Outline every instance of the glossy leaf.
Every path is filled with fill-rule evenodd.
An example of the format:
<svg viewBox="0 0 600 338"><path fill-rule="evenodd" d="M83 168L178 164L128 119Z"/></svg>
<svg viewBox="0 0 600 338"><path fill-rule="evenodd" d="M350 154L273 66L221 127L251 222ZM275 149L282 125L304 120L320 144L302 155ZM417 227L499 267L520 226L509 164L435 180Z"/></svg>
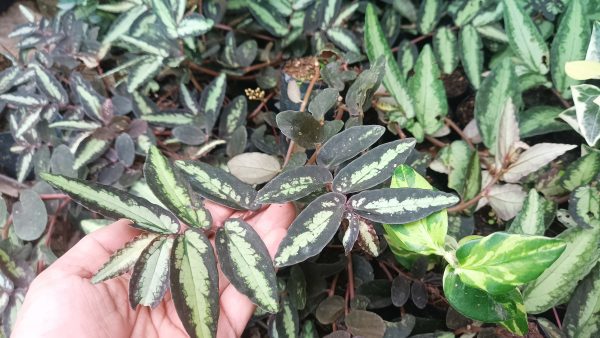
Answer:
<svg viewBox="0 0 600 338"><path fill-rule="evenodd" d="M325 183L330 183L333 179L331 173L326 169L320 166L303 166L287 170L277 176L268 182L262 189L258 191L256 198L257 202L262 203L280 203L297 200L308 195L313 192L324 187Z"/></svg>
<svg viewBox="0 0 600 338"><path fill-rule="evenodd" d="M147 234L142 234L129 241L125 246L114 252L111 256L98 270L91 279L91 283L96 284L108 280L123 274L130 270L134 265L142 253L155 238L156 240L156 235L145 233Z"/></svg>
<svg viewBox="0 0 600 338"><path fill-rule="evenodd" d="M316 144L321 143L326 140L325 128L316 120L315 120L311 114L306 112L290 111L285 111L278 113L276 117L277 125L283 134L293 140L300 146L309 149L314 148Z"/></svg>
<svg viewBox="0 0 600 338"><path fill-rule="evenodd" d="M529 192L521 210L512 222L507 231L511 233L527 235L543 235L554 218L554 215L556 211L556 204L539 195L535 189L531 189Z"/></svg>
<svg viewBox="0 0 600 338"><path fill-rule="evenodd" d="M371 125L367 126L357 126L351 127L331 137L321 148L317 158L317 163L328 168L334 167L355 156L377 141L385 132L385 128L377 125Z"/></svg>
<svg viewBox="0 0 600 338"><path fill-rule="evenodd" d="M108 217L116 219L121 218L127 218L133 222L132 226L148 231L161 234L170 234L179 232L179 222L172 214L163 208L149 202L143 198L137 197L115 188L81 180L62 176L45 173L40 175L46 182L58 189L62 190L83 206Z"/></svg>
<svg viewBox="0 0 600 338"><path fill-rule="evenodd" d="M129 285L129 303L134 310L138 305L149 306L154 309L161 301L169 285L169 275L170 253L174 242L174 238L161 236L154 239L142 252L139 258L134 265Z"/></svg>
<svg viewBox="0 0 600 338"><path fill-rule="evenodd" d="M322 120L324 116L337 102L339 95L339 91L333 88L326 88L314 97L310 102L308 109L316 120Z"/></svg>

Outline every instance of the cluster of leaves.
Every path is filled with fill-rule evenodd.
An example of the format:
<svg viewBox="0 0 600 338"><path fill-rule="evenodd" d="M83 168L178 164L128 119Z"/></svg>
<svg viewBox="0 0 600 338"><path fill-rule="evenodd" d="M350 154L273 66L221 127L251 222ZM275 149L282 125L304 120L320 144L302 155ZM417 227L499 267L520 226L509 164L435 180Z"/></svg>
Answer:
<svg viewBox="0 0 600 338"><path fill-rule="evenodd" d="M2 331L7 336L31 279L79 237L77 222L85 234L118 218L127 218L144 233L116 252L91 280L97 284L131 270L130 306L156 306L169 288L185 328L191 337L215 337L218 312L218 270L259 307L247 330L261 336L264 320L270 337L351 337L455 336L448 329L470 336L503 335L543 331L547 336L592 337L600 332L597 301L600 290L600 202L597 183L600 170L600 91L592 82L600 73L600 6L595 2L552 0L425 0L421 1L261 0L206 1L162 0L99 1L59 0L59 15L40 19L21 6L26 22L13 30L19 53L5 55L13 64L0 72L0 106L16 156L5 180L11 184L0 207L4 238L0 245ZM272 259L256 231L241 216L216 227L204 205L204 199L251 215L274 203L294 202L301 210ZM556 308L565 318L556 325L543 317ZM441 312L446 314L446 325L432 321ZM402 307L400 319L391 307Z"/></svg>

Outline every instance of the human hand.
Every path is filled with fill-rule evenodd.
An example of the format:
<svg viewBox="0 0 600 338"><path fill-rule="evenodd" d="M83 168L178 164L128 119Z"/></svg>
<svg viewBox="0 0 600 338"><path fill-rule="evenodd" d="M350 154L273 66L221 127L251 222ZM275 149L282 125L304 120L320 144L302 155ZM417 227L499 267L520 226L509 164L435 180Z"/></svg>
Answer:
<svg viewBox="0 0 600 338"><path fill-rule="evenodd" d="M131 309L128 300L129 273L96 285L90 282L91 277L104 264L111 254L140 233L140 231L130 226L128 220L120 220L85 237L37 277L31 285L21 308L12 334L12 338L31 337L86 337L99 338L142 337L146 338L159 337L188 337L177 314L169 292L155 309L139 306L135 309ZM220 313L217 332L218 338L239 337L242 333L255 308L249 299L237 291L219 269ZM293 204L273 204L264 210L250 217L245 219L257 232L265 243L272 258L277 249L296 213ZM207 202L206 206L213 217L213 226L220 226L228 218L242 217L243 213Z"/></svg>

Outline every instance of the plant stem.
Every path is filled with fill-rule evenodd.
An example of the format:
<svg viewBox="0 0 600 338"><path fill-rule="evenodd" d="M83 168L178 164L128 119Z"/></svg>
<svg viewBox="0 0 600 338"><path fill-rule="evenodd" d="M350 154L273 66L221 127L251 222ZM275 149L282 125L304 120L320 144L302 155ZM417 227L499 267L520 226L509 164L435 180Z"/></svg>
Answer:
<svg viewBox="0 0 600 338"><path fill-rule="evenodd" d="M475 148L471 141L462 131L452 120L446 117L444 120L447 126L448 126L456 132L468 145L470 149L475 149Z"/></svg>
<svg viewBox="0 0 600 338"><path fill-rule="evenodd" d="M3 226L2 238L5 239L7 239L9 235L9 230L10 226L12 223L12 214L10 214Z"/></svg>
<svg viewBox="0 0 600 338"><path fill-rule="evenodd" d="M557 325L560 330L562 330L562 324L559 316L557 311L555 307L552 308L553 312Z"/></svg>
<svg viewBox="0 0 600 338"><path fill-rule="evenodd" d="M41 194L39 195L42 200L46 200L63 199L67 199L71 198L67 195L65 194L55 193L57 194Z"/></svg>
<svg viewBox="0 0 600 338"><path fill-rule="evenodd" d="M464 210L470 207L478 202L482 198L485 196L491 187L497 183L504 172L503 168L496 173L492 179L485 188L480 191L477 195L468 201L464 201L454 206L447 209L448 212L453 213L459 212Z"/></svg>
<svg viewBox="0 0 600 338"><path fill-rule="evenodd" d="M275 93L276 92L271 92L266 96L254 110L251 114L248 115L247 119L249 120L253 118L257 115L259 114L263 107L265 107L269 100L274 97Z"/></svg>
<svg viewBox="0 0 600 338"><path fill-rule="evenodd" d="M328 296L330 297L334 295L335 294L335 290L339 276L339 273L337 273L334 277L331 283L330 287L328 291Z"/></svg>
<svg viewBox="0 0 600 338"><path fill-rule="evenodd" d="M406 137L405 133L402 130L399 126L398 124L394 124L394 127L400 138L401 139L405 139Z"/></svg>
<svg viewBox="0 0 600 338"><path fill-rule="evenodd" d="M438 147L441 148L448 146L448 144L441 141L431 136L427 135L425 137L429 142Z"/></svg>
<svg viewBox="0 0 600 338"><path fill-rule="evenodd" d="M347 287L349 294L349 300L353 299L355 295L354 290L354 282L352 258L352 253L348 254L348 263L347 267L348 279L348 283Z"/></svg>
<svg viewBox="0 0 600 338"><path fill-rule="evenodd" d="M551 90L553 93L558 99L564 107L565 108L567 109L571 107L572 105L564 99L558 91L554 88L551 89Z"/></svg>
<svg viewBox="0 0 600 338"><path fill-rule="evenodd" d="M379 265L382 269L386 275L389 281L391 281L393 280L393 276L392 275L385 264L383 262L379 262Z"/></svg>

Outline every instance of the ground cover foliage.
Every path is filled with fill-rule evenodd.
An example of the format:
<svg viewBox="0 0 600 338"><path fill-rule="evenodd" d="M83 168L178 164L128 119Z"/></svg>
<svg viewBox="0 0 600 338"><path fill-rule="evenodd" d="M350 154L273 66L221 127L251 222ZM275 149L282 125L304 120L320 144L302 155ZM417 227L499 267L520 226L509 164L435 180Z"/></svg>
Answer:
<svg viewBox="0 0 600 338"><path fill-rule="evenodd" d="M360 1L324 0L242 0L226 1L132 0L128 1L58 0L58 15L46 19L21 6L26 21L11 32L19 52L5 53L0 74L0 110L2 114L2 175L0 274L2 335L8 336L30 282L82 236L123 217L144 232L115 253L89 282L98 283L130 272L129 305L156 307L169 289L186 331L193 337L215 337L218 314L218 269L258 307L243 336L252 337L594 337L600 334L600 195L598 190L600 122L600 4L593 1L560 0ZM246 219L273 203L294 202L299 212L273 258ZM242 216L214 225L205 200L244 212Z"/></svg>

